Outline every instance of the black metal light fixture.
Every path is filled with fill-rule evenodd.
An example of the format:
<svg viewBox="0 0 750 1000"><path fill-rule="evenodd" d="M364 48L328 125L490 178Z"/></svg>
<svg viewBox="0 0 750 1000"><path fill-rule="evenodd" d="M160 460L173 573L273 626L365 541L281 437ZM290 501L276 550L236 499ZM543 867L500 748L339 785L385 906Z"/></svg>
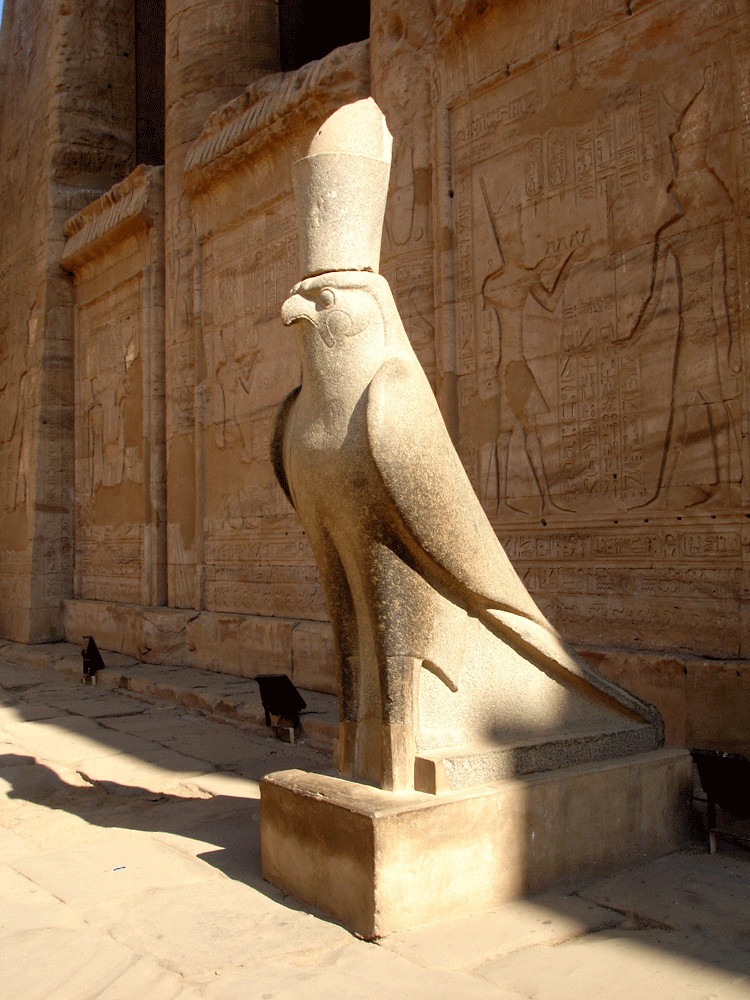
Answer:
<svg viewBox="0 0 750 1000"><path fill-rule="evenodd" d="M97 672L106 667L93 636L83 636L85 643L82 650L83 670L82 683L91 684L95 682Z"/></svg>
<svg viewBox="0 0 750 1000"><path fill-rule="evenodd" d="M289 743L294 743L301 727L299 716L300 711L306 707L306 703L288 676L284 674L261 674L254 677L259 686L261 699L265 714L266 725L273 728L279 738L284 738L279 730L287 732ZM276 717L277 721L272 723L272 716Z"/></svg>

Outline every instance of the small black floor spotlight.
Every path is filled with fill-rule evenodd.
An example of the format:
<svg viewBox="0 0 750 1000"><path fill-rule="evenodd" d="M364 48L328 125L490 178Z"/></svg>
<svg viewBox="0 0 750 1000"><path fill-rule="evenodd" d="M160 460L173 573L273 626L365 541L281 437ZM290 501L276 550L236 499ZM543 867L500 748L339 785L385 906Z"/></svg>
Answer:
<svg viewBox="0 0 750 1000"><path fill-rule="evenodd" d="M101 654L93 637L91 636L84 636L84 646L82 650L83 670L82 683L90 684L95 683L97 672L105 667Z"/></svg>
<svg viewBox="0 0 750 1000"><path fill-rule="evenodd" d="M254 677L259 686L261 699L265 714L266 725L273 728L277 737L294 743L300 732L301 726L299 712L306 707L306 703L290 679L285 674L261 674ZM273 724L271 716L277 716L277 721Z"/></svg>

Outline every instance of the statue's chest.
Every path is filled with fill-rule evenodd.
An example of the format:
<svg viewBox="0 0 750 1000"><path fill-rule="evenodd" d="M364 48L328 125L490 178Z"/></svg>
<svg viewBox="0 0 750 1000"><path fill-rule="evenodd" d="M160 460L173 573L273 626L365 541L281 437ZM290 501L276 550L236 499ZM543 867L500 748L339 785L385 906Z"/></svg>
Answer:
<svg viewBox="0 0 750 1000"><path fill-rule="evenodd" d="M294 419L287 445L288 466L292 488L300 500L314 499L317 506L344 504L365 477L370 461L366 430L354 411L333 407L301 407L294 414Z"/></svg>

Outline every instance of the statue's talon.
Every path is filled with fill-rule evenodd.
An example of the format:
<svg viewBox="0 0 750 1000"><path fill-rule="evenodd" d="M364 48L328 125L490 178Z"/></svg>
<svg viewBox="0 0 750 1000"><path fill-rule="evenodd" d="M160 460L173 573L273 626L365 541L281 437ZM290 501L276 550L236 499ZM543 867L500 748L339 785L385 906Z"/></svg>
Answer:
<svg viewBox="0 0 750 1000"><path fill-rule="evenodd" d="M356 772L357 750L357 737L358 699L361 691L360 660L358 655L345 657L345 675L342 679L339 701L340 709L338 755L338 763L340 774L344 777L352 777Z"/></svg>
<svg viewBox="0 0 750 1000"><path fill-rule="evenodd" d="M414 762L416 753L413 726L402 724L384 723L382 727L381 744L382 776L382 788L397 792L414 790Z"/></svg>
<svg viewBox="0 0 750 1000"><path fill-rule="evenodd" d="M416 753L415 730L416 686L422 659L409 656L392 656L387 658L385 684L381 685L382 709L381 751L382 787L395 791L407 791L414 789L414 761Z"/></svg>

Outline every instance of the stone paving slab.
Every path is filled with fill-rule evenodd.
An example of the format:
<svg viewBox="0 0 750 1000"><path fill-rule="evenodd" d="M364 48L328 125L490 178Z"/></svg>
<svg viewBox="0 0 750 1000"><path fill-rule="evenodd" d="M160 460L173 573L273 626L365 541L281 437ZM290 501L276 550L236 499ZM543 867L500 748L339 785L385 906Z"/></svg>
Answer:
<svg viewBox="0 0 750 1000"><path fill-rule="evenodd" d="M80 685L81 690L58 692L50 699L58 714L63 711L97 720L125 717L141 714L145 706L126 693L115 690L106 692L97 687Z"/></svg>
<svg viewBox="0 0 750 1000"><path fill-rule="evenodd" d="M221 968L224 974L259 961L281 962L302 957L324 957L332 948L350 943L351 937L342 927L300 910L285 907L241 882L216 875L216 880L152 891L127 913L118 913L110 918L103 910L98 922L115 939L140 955L148 955L165 967L177 970L191 982L201 982L212 979L215 969Z"/></svg>
<svg viewBox="0 0 750 1000"><path fill-rule="evenodd" d="M582 896L603 906L614 907L630 916L637 923L691 934L699 928L701 936L707 940L715 939L729 946L736 946L738 955L742 956L741 971L750 974L750 851L746 855L722 853L721 869L718 873L714 855L700 853L672 855L656 859L634 872L619 874L580 891Z"/></svg>
<svg viewBox="0 0 750 1000"><path fill-rule="evenodd" d="M554 947L536 946L488 963L474 970L478 976L524 997L531 997L535 1000L580 1000L585 997L605 997L609 1000L733 1000L750 1000L750 979L724 967L722 952L718 948L713 952L712 961L696 959L684 946L690 942L675 940L672 932L650 929L628 930L613 929Z"/></svg>
<svg viewBox="0 0 750 1000"><path fill-rule="evenodd" d="M52 893L36 884L33 880L7 865L0 866L0 897L3 901L3 905L0 909L0 937L9 934L16 935L47 928L73 928L85 932L86 924L75 911Z"/></svg>
<svg viewBox="0 0 750 1000"><path fill-rule="evenodd" d="M7 864L17 859L28 855L32 850L24 839L9 829L0 828L0 857L6 865ZM1 783L0 782L0 802L4 794ZM3 898L1 891L0 898Z"/></svg>
<svg viewBox="0 0 750 1000"><path fill-rule="evenodd" d="M105 787L109 784L124 788L133 787L154 791L177 791L187 778L198 779L213 767L208 762L186 757L173 751L156 748L140 759L134 755L121 755L83 760L77 763L77 772L91 784L99 784ZM116 794L125 794L116 790Z"/></svg>
<svg viewBox="0 0 750 1000"><path fill-rule="evenodd" d="M578 897L559 893L547 893L528 900L513 901L492 912L463 918L441 924L441 934L436 934L433 925L391 935L381 941L383 946L422 966L439 969L467 969L474 968L489 960L537 945L555 946L568 940L615 926L625 919L621 914Z"/></svg>
<svg viewBox="0 0 750 1000"><path fill-rule="evenodd" d="M82 998L104 1000L198 1000L199 994L186 987L181 976L163 968L150 959L134 956L132 951L84 925L78 928L55 928L54 934L47 928L30 931L16 938L16 948L8 955L3 955L3 981L12 984L12 996L18 1000L78 1000Z"/></svg>
<svg viewBox="0 0 750 1000"><path fill-rule="evenodd" d="M4 994L18 1000L268 1000L393 997L424 1000L626 1000L749 1000L750 853L724 849L712 857L699 847L578 889L511 903L488 914L436 924L368 944L264 882L261 874L258 781L266 772L296 767L324 773L333 767L330 756L305 743L292 746L266 737L265 730L232 726L171 699L167 705L104 685L84 687L74 675L45 668L36 654L21 664L4 665L0 651L0 978Z"/></svg>
<svg viewBox="0 0 750 1000"><path fill-rule="evenodd" d="M459 972L418 968L399 956L394 955L375 945L359 941L354 941L325 955L304 953L283 963L263 962L220 977L205 986L203 993L205 1000L237 1000L248 997L275 1000L302 998L306 1000L359 1000L363 998L403 1000L522 1000L518 993L512 992Z"/></svg>
<svg viewBox="0 0 750 1000"><path fill-rule="evenodd" d="M149 842L146 852L142 834L128 830L99 830L93 829L84 844L69 845L59 850L13 862L14 869L81 913L85 919L99 919L105 914L140 895L176 885L185 888L218 877L215 869L159 841Z"/></svg>
<svg viewBox="0 0 750 1000"><path fill-rule="evenodd" d="M4 722L3 730L17 741L17 745L22 748L32 749L39 746L41 740L46 755L51 759L65 761L72 764L80 761L131 753L136 754L143 750L142 742L128 734L103 728L94 720L78 715L56 715L47 719L30 721L23 718L20 711L17 717Z"/></svg>

